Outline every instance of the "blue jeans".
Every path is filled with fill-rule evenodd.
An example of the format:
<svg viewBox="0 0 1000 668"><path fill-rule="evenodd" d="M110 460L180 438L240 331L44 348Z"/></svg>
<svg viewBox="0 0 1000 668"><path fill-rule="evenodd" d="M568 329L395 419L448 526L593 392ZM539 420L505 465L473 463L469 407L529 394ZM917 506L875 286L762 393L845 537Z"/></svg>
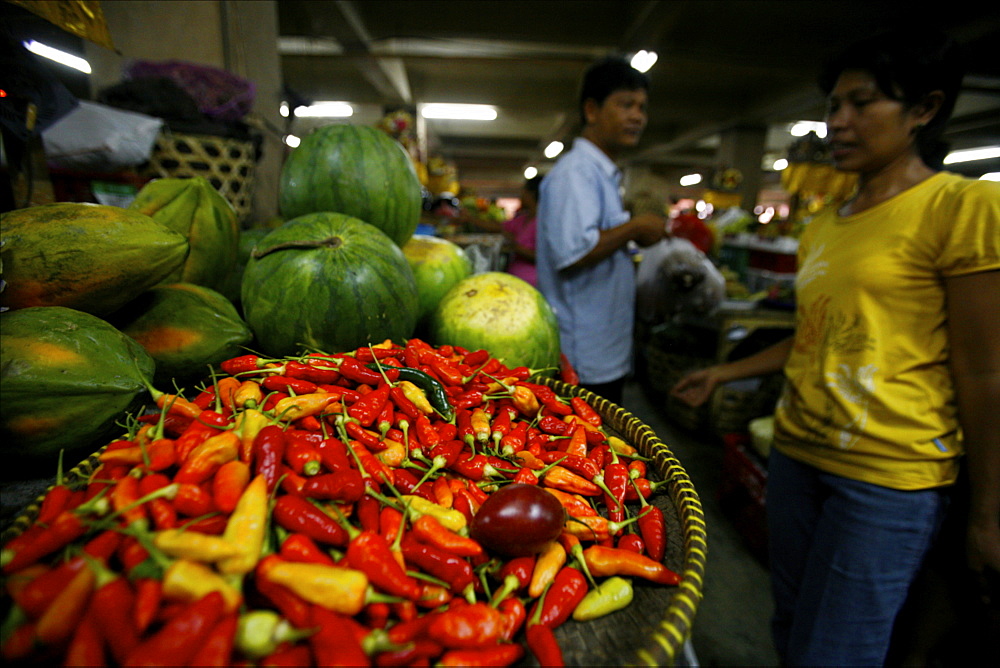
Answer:
<svg viewBox="0 0 1000 668"><path fill-rule="evenodd" d="M777 652L786 666L881 666L885 660L894 621L939 527L947 502L942 490L900 491L827 474L772 450L770 454L767 493L770 568L775 606L772 630Z"/></svg>

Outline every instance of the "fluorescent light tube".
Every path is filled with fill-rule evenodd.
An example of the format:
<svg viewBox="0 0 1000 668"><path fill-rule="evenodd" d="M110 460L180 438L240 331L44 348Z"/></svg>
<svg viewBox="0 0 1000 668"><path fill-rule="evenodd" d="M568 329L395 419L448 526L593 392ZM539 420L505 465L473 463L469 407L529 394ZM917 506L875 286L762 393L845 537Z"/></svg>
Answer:
<svg viewBox="0 0 1000 668"><path fill-rule="evenodd" d="M420 106L420 115L427 119L450 120L468 120L491 121L497 119L497 112L495 108L489 105L473 104L428 103Z"/></svg>

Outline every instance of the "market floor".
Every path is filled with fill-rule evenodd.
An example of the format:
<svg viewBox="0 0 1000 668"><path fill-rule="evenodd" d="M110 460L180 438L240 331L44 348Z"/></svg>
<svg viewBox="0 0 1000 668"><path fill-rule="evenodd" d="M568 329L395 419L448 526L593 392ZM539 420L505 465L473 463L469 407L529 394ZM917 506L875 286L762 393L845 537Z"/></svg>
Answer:
<svg viewBox="0 0 1000 668"><path fill-rule="evenodd" d="M778 660L770 640L769 623L772 608L768 571L725 512L718 496L722 474L723 445L713 437L692 434L669 422L658 397L633 380L626 385L623 401L624 408L648 425L676 456L690 477L701 500L708 530L708 553L703 597L694 621L691 643L700 666L777 666Z"/></svg>

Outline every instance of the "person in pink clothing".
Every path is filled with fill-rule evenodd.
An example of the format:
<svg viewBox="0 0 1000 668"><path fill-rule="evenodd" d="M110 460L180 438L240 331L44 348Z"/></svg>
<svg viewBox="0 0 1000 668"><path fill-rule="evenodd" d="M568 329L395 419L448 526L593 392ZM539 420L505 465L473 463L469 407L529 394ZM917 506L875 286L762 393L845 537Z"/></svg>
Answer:
<svg viewBox="0 0 1000 668"><path fill-rule="evenodd" d="M514 216L503 224L503 230L511 249L507 272L524 280L537 288L537 272L535 262L536 234L536 219L537 201L541 176L535 176L525 182L521 195L522 206Z"/></svg>

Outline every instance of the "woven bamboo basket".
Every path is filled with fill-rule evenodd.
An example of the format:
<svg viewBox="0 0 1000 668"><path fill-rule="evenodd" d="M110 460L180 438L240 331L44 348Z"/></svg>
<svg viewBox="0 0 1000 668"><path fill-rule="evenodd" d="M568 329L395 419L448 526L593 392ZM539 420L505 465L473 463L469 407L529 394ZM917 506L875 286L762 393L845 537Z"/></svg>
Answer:
<svg viewBox="0 0 1000 668"><path fill-rule="evenodd" d="M662 509L667 522L668 542L665 563L683 578L677 588L649 584L637 578L633 582L635 593L633 602L626 608L596 620L578 622L571 619L556 630L566 665L571 666L668 666L674 664L691 632L702 594L707 554L706 524L699 496L681 463L649 427L624 409L584 389L552 379L542 380L563 397L580 396L601 414L606 432L617 436L636 447L642 455L651 459L650 468L656 472L655 478L671 481L649 501ZM44 497L44 493L22 511L0 536L1 545L27 529L36 517ZM99 466L98 451L67 473L64 481L69 485L86 480ZM522 666L537 666L530 652L526 652Z"/></svg>
<svg viewBox="0 0 1000 668"><path fill-rule="evenodd" d="M256 150L253 142L215 136L178 133L165 130L158 135L149 161L142 169L142 175L151 178L187 178L198 176L206 178L212 185L233 207L240 222L247 220L251 212L256 159Z"/></svg>

